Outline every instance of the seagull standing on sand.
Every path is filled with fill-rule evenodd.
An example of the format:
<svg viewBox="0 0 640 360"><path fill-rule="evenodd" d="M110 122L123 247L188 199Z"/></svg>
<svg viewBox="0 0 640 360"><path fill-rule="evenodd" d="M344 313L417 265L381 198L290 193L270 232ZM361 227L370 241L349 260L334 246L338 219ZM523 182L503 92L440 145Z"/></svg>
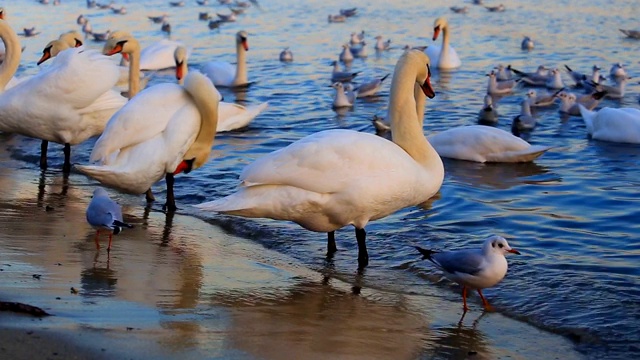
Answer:
<svg viewBox="0 0 640 360"><path fill-rule="evenodd" d="M485 240L482 249L469 249L446 252L439 252L421 248L416 246L416 249L423 255L423 259L428 259L444 272L445 277L463 286L462 297L463 295L464 312L468 311L466 299L468 289L476 289L482 300L485 310L490 311L493 309L482 294L482 289L494 286L502 280L506 274L508 266L505 256L508 253L521 254L516 250L511 248L506 239L500 236L494 235Z"/></svg>
<svg viewBox="0 0 640 360"><path fill-rule="evenodd" d="M112 236L120 233L124 227L133 228L133 226L123 222L123 219L120 205L111 199L106 191L103 188L99 187L94 190L92 199L86 211L86 219L89 224L96 229L95 241L97 249L100 249L99 240L100 232L106 230L109 234L109 243L106 251L110 251L112 242Z"/></svg>

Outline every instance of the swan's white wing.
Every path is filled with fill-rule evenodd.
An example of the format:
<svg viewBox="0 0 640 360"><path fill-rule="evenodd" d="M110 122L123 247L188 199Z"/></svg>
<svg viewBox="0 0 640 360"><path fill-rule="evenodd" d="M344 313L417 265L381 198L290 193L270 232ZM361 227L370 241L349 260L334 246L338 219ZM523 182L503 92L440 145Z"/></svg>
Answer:
<svg viewBox="0 0 640 360"><path fill-rule="evenodd" d="M190 100L183 87L176 84L159 84L146 89L139 93L117 112L112 117L107 124L102 134L96 143L91 155L91 161L105 161L114 151L140 143L150 139L163 132L174 114Z"/></svg>
<svg viewBox="0 0 640 360"><path fill-rule="evenodd" d="M596 117L592 119L593 123L593 129L592 138L607 141L625 143L633 143L640 144L640 111L631 108L617 109L605 107L596 113Z"/></svg>
<svg viewBox="0 0 640 360"><path fill-rule="evenodd" d="M233 82L236 72L236 66L233 65L227 62L219 61L212 61L204 64L201 69L201 72L211 79L214 85L226 86L230 86Z"/></svg>
<svg viewBox="0 0 640 360"><path fill-rule="evenodd" d="M279 185L287 185L318 193L331 193L343 191L352 187L367 187L368 182L375 186L385 181L398 182L394 186L403 186L397 177L415 177L410 170L420 168L407 153L394 143L372 134L346 130L329 130L316 133L299 140L284 148L266 155L246 167L240 177L245 186L264 184Z"/></svg>
<svg viewBox="0 0 640 360"><path fill-rule="evenodd" d="M184 44L180 42L164 39L161 40L142 49L140 56L140 70L157 70L175 67L174 53L176 48L179 46L184 46ZM187 48L187 59L191 52L191 48Z"/></svg>
<svg viewBox="0 0 640 360"><path fill-rule="evenodd" d="M247 107L231 103L221 102L220 101L218 109L218 117L217 132L228 131L245 127L257 116L268 107L268 103L264 103Z"/></svg>

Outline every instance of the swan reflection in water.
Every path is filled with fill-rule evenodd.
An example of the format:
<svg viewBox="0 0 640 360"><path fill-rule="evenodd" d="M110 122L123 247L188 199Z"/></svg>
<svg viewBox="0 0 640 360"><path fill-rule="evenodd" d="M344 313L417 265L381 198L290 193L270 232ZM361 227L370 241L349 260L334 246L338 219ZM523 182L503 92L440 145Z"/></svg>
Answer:
<svg viewBox="0 0 640 360"><path fill-rule="evenodd" d="M550 182L560 182L561 178L552 172L548 167L536 164L535 162L521 163L479 163L447 159L443 159L445 167L445 173L447 178L456 182L480 188L501 189L509 189L513 187L525 184L546 184ZM533 179L533 177L541 177L538 179Z"/></svg>

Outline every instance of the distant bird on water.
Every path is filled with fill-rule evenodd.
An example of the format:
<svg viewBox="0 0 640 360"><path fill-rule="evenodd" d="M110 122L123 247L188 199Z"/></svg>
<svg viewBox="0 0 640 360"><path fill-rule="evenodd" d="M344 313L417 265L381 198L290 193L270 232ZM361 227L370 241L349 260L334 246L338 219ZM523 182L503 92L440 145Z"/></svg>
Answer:
<svg viewBox="0 0 640 360"><path fill-rule="evenodd" d="M123 219L120 205L111 199L104 188L99 187L94 190L92 199L86 211L86 219L89 224L96 229L96 234L95 238L96 248L100 249L99 240L100 231L107 231L109 234L109 241L107 251L110 251L112 242L112 236L120 233L123 228L133 228L133 226L124 222Z"/></svg>

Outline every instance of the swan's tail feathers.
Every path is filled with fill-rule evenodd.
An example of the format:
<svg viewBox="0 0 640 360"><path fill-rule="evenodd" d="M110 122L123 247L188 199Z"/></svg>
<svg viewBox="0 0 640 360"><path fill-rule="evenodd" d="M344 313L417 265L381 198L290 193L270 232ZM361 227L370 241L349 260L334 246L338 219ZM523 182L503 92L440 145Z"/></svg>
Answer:
<svg viewBox="0 0 640 360"><path fill-rule="evenodd" d="M534 145L525 149L517 151L513 151L496 154L492 156L487 156L487 162L528 162L532 161L537 158L543 154L547 151L553 148L552 146L544 146Z"/></svg>
<svg viewBox="0 0 640 360"><path fill-rule="evenodd" d="M578 104L579 110L587 129L588 133L591 134L593 133L593 121L595 118L597 114L597 112L589 110L582 105L583 104Z"/></svg>
<svg viewBox="0 0 640 360"><path fill-rule="evenodd" d="M141 181L140 176L127 172L119 170L109 166L91 165L73 165L80 172L90 177L95 179L105 186L111 187L126 193L135 194L143 194L152 186L154 182L145 181Z"/></svg>

